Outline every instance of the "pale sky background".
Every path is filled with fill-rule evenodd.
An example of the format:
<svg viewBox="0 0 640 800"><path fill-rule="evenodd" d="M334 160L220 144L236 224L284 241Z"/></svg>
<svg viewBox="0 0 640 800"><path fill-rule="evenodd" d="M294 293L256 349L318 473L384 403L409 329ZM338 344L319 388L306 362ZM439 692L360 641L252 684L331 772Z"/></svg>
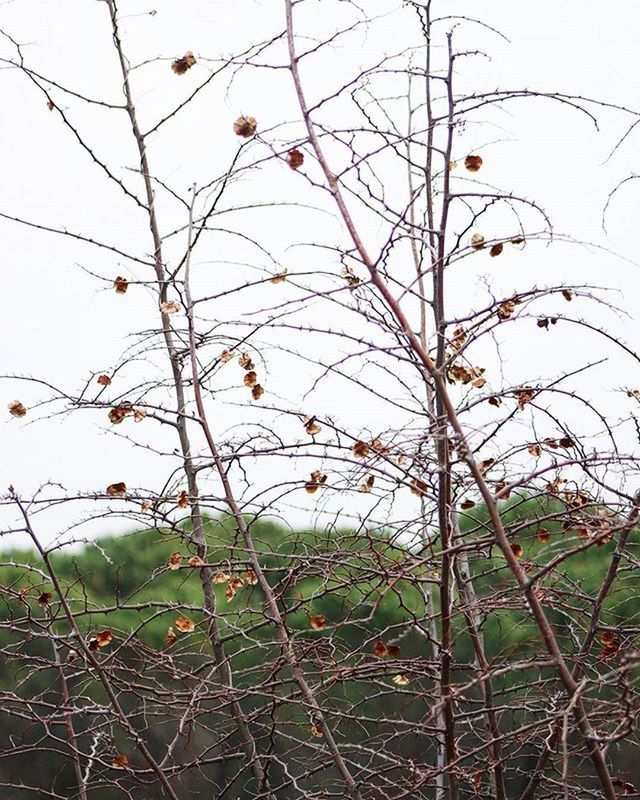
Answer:
<svg viewBox="0 0 640 800"><path fill-rule="evenodd" d="M520 285L581 282L612 287L628 319L585 305L583 314L633 345L638 341L640 299L638 221L639 184L628 184L613 201L603 233L601 212L612 187L637 169L640 126L609 161L608 154L634 118L598 109L599 132L582 116L545 101L514 101L487 126L469 125L457 147L459 159L471 150L483 152L485 180L537 200L551 216L556 231L603 248L577 245L530 246L524 255L507 255L491 264L494 284ZM100 250L0 219L0 249L4 278L4 300L0 323L3 375L33 375L76 391L93 372L108 371L125 347L127 332L155 325L153 295L140 287L119 298L109 286L115 275L149 279L147 269ZM510 0L441 1L434 9L476 16L507 34L509 43L476 26L463 27L456 36L457 49L485 49L492 57L460 64L460 84L475 88L528 88L586 96L640 110L637 44L640 27L640 4L631 0L606 5L588 0L517 2ZM0 211L46 225L64 227L145 257L151 248L143 214L95 166L39 92L17 69L0 68ZM216 60L283 30L284 10L281 1L120 0L125 45L132 65L160 56L165 60L134 71L134 87L145 129L200 83ZM48 480L60 481L70 492L96 492L115 481L160 489L171 467L167 460L113 436L103 412L89 411L52 421L15 420L4 409L16 397L29 407L47 394L40 388L5 379L0 384L0 493L11 483L26 497ZM299 117L289 74L283 70L245 70L229 85L224 78L203 92L189 112L166 125L148 144L153 171L185 198L194 181L201 184L222 173L238 145L230 127L240 113L252 114L263 132ZM105 4L96 0L6 0L0 3L0 28L20 42L30 68L93 98L121 103L121 82ZM256 217L254 234L268 244L277 264L244 245L211 236L195 257L197 291L239 282L240 268L228 262L245 260L274 273L280 267L314 269L321 257L307 248L290 248L293 243L320 241L320 234L344 242L337 219L324 214L321 234L316 213L279 211ZM312 98L365 65L417 41L414 18L396 14L361 31L305 67L304 76ZM125 113L65 101L53 92L99 155L130 185L140 189L130 170L137 161ZM507 363L512 381L525 379L532 359L547 360L552 374L599 352L582 334L563 338L562 354L551 339L534 338L530 327L515 336ZM347 425L381 431L388 410L330 382L315 397L309 413L334 413ZM275 161L234 189L236 199L277 196L328 206L325 197ZM309 389L314 373L273 352L265 385L271 402L292 405ZM583 384L584 391L610 395L614 417L621 387L640 385L637 363L620 357ZM487 262L451 274L452 304L463 310L483 303ZM330 32L352 17L344 4L321 0L299 15L300 34ZM211 415L220 434L241 421L262 419L255 407L241 409L247 390L229 391ZM78 504L53 508L37 521L43 539L50 540L87 511ZM158 206L164 233L185 224L185 210L159 194ZM270 480L301 480L309 468L288 460L270 465ZM170 60L189 50L194 51L199 63L180 79L170 71ZM276 506L292 525L306 523L313 515L303 497L296 508ZM280 303L292 289L268 286L248 301L265 305ZM364 514L371 498L356 496L329 507ZM90 533L123 530L130 522L113 518L87 527ZM401 4L384 0L362 0L371 15L385 14ZM238 317L246 300L209 310L211 317ZM160 447L157 427L140 430L123 430ZM15 57L11 43L0 40L0 56ZM284 347L296 347L296 335L282 332ZM373 248L379 230L365 230ZM6 546L24 541L13 535L2 540Z"/></svg>

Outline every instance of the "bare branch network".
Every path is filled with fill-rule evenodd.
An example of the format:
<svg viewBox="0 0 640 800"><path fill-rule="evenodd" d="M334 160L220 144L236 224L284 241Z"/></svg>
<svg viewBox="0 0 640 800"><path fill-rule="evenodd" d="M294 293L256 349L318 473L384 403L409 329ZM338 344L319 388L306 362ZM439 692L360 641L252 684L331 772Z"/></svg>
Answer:
<svg viewBox="0 0 640 800"><path fill-rule="evenodd" d="M302 800L513 800L636 797L639 608L638 355L614 326L625 310L608 281L575 280L535 267L546 255L585 244L553 228L552 217L518 180L502 188L500 128L525 104L559 108L577 127L615 121L612 158L635 133L638 111L601 99L517 86L487 88L474 72L503 34L491 25L432 1L376 4L376 14L347 0L287 0L270 6L268 25L249 3L236 13L242 44L219 41L170 56L156 56L151 31L163 13L103 0L86 12L108 76L62 75L39 64L37 48L2 23L0 80L17 82L23 103L73 159L68 168L81 192L75 208L46 208L35 198L0 207L1 226L42 250L61 247L74 287L78 363L2 375L7 422L19 435L75 430L79 449L57 453L61 474L45 476L32 464L35 485L23 487L10 473L2 488L0 784L8 798ZM79 317L91 291L112 318L118 343L98 344L105 316L85 331ZM97 486L66 477L77 451L102 476ZM606 219L636 176L630 172L601 199ZM81 345L94 338L101 360L85 370ZM260 35L246 37L241 15L259 15ZM186 25L196 38L199 14L186 10ZM402 44L387 46L392 28Z"/></svg>

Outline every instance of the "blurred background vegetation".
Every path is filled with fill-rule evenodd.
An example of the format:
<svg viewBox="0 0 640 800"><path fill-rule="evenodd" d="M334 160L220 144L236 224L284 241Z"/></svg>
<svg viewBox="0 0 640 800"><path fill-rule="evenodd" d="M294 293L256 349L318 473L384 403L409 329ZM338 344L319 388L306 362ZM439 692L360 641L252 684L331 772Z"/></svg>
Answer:
<svg viewBox="0 0 640 800"><path fill-rule="evenodd" d="M270 522L253 521L252 532L271 585L276 588L300 661L310 681L318 687L339 742L356 746L352 758L367 758L357 746L377 749L384 740L387 756L433 763L433 720L426 720L424 738L403 730L403 720L425 720L436 684L425 594L430 592L437 611L438 562L428 541L421 547L376 531L294 531ZM172 738L181 709L181 691L213 664L198 572L187 561L194 554L187 525L179 532L156 528L101 538L71 552L59 550L51 559L84 636L109 629L114 642L95 653L111 674L122 704L160 758ZM43 602L52 586L40 559L30 551L0 553L0 690L4 699L0 720L0 782L44 787L62 797L74 797L74 777L65 742L64 718L54 710L62 698L59 674L48 631L59 635L59 653L76 707L74 722L83 752L97 751L90 796L106 800L123 796L159 798L163 795L150 779L144 790L124 770L115 789L111 762L127 740L98 709L107 702L102 686L71 653L75 646L55 595ZM221 574L243 577L244 583L231 600L226 597L227 582L215 585L221 632L238 690L247 689L241 701L263 753L296 750L301 771L326 761L310 720L292 698L296 691L265 616L260 588L245 579L249 565L231 519L207 520L209 561ZM242 766L237 737L221 692L206 699L175 754L176 775L185 796L250 798L257 788ZM500 553L489 545L471 564L487 654L496 670L503 664L545 658L544 646ZM615 540L564 559L540 583L546 610L564 649L576 653L585 634L584 626L611 559ZM527 569L535 570L582 541L578 532L567 527L553 501L514 497L505 508L505 519ZM552 669L537 665L527 670L505 670L492 681L501 728L508 731L545 715L560 692ZM621 650L610 658L598 640L586 669L606 673L634 644L632 630L640 625L640 605L632 574L623 563L615 587L607 599L601 622L621 639ZM534 763L532 743L525 737L510 740L505 756L510 796L518 795ZM475 677L472 646L461 613L456 627L454 682L464 684ZM483 719L472 714L477 685L462 692L458 709L466 749L483 742ZM638 739L613 744L608 754L620 779L632 780ZM464 536L491 538L484 508L477 506L459 517ZM464 766L469 776L468 797L482 797L482 787L473 778L486 772L487 753L481 752ZM340 784L325 765L323 790L337 793ZM394 656L381 658L374 651L377 641L400 648ZM193 632L180 633L174 625L179 615L196 623ZM189 768L198 753L210 784L203 788L199 771ZM41 726L26 720L26 706L41 715ZM629 546L630 559L637 556L639 538L635 530ZM33 789L13 790L11 798L34 797ZM174 552L183 555L178 570L167 566ZM131 767L143 769L134 752L127 752ZM46 747L47 759L39 753L34 777L34 751ZM95 740L96 715L105 727ZM428 785L415 796L434 796ZM283 779L276 757L272 773ZM326 619L317 631L309 620ZM585 765L585 791L592 785ZM178 639L166 641L170 626ZM610 682L608 690L615 694L622 690ZM83 717L82 708L91 709L92 719ZM542 517L548 538L539 534ZM537 743L548 731L536 731Z"/></svg>

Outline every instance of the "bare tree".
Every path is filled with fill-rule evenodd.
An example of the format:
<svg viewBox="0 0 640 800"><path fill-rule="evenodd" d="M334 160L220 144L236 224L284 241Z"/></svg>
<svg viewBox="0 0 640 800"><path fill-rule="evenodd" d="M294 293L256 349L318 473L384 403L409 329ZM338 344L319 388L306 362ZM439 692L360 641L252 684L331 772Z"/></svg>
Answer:
<svg viewBox="0 0 640 800"><path fill-rule="evenodd" d="M612 335L591 308L616 312L605 286L525 283L503 288L492 269L564 240L539 202L493 185L487 132L504 109L518 102L561 105L592 123L603 113L635 126L636 112L603 101L524 88L470 89L465 75L485 53L457 45L470 29L502 35L476 18L448 15L444 3L411 1L378 17L338 0L329 19L307 0L283 0L271 31L233 56L130 60L125 19L115 0L104 0L102 35L111 39L122 95L116 103L90 96L31 66L24 46L7 30L2 65L19 73L139 222L145 253L123 242L0 209L3 220L99 253L108 271L82 265L118 304L144 292L155 320L131 334L119 362L65 387L35 376L6 376L5 385L41 399L10 402L10 415L52 425L59 419L98 416L129 450L163 465L161 481L145 486L145 475L105 477L104 489L74 492L48 482L30 497L11 485L2 503L15 518L4 533L24 535L35 555L9 552L3 563L2 651L6 666L3 713L9 735L0 782L19 797L141 797L382 798L615 798L636 793L629 771L635 750L638 607L634 599L639 504L634 383L620 388L621 415L587 387L606 380L609 353L635 368L639 355ZM157 138L220 88L228 98L246 74L286 80L287 112L269 127L242 107L226 124L236 150L180 188L155 160ZM344 48L391 23L407 32L402 48L335 80L325 66ZM98 131L78 122L77 108L95 107L123 123L135 162L122 170L93 143ZM188 81L185 96L149 120L137 81L149 69L162 80ZM126 564L121 539L95 540L88 526L115 518L129 519L140 565ZM44 530L39 522L58 506L83 509L65 530ZM476 270L483 290L460 295L460 276ZM554 367L534 337L555 343ZM313 523L298 531L287 519L301 512ZM33 775L34 758L51 766Z"/></svg>

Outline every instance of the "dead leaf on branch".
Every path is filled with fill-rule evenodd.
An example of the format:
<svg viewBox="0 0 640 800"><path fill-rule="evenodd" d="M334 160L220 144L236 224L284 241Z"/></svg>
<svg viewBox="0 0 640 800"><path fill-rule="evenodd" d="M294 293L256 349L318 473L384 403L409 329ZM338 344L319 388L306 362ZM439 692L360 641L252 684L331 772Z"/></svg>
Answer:
<svg viewBox="0 0 640 800"><path fill-rule="evenodd" d="M17 418L21 418L25 416L27 412L27 410L23 403L18 400L15 400L8 405L9 413L13 416Z"/></svg>
<svg viewBox="0 0 640 800"><path fill-rule="evenodd" d="M280 272L275 274L274 276L270 278L270 283L274 284L278 284L285 281L288 273L288 271L286 268Z"/></svg>
<svg viewBox="0 0 640 800"><path fill-rule="evenodd" d="M176 629L181 633L192 633L195 629L195 623L190 619L185 616L181 615L175 620L174 624Z"/></svg>
<svg viewBox="0 0 640 800"><path fill-rule="evenodd" d="M396 656L400 653L400 648L396 645L387 645L380 639L373 644L373 650L376 656L381 659L385 659Z"/></svg>
<svg viewBox="0 0 640 800"><path fill-rule="evenodd" d="M119 753L113 758L112 763L112 767L116 769L121 769L123 770L128 768L129 762L127 756Z"/></svg>
<svg viewBox="0 0 640 800"><path fill-rule="evenodd" d="M294 148L287 153L286 160L288 164L292 170L296 170L303 165L304 161L304 154L299 150Z"/></svg>
<svg viewBox="0 0 640 800"><path fill-rule="evenodd" d="M502 254L504 248L503 243L495 243L490 249L490 256L492 257L496 257Z"/></svg>
<svg viewBox="0 0 640 800"><path fill-rule="evenodd" d="M428 490L427 484L421 480L416 478L412 478L410 484L410 489L413 494L418 496L422 496L426 494Z"/></svg>
<svg viewBox="0 0 640 800"><path fill-rule="evenodd" d="M167 646L170 646L176 642L178 638L174 631L172 626L170 626L167 631L167 633L165 637L164 642Z"/></svg>
<svg viewBox="0 0 640 800"><path fill-rule="evenodd" d="M92 637L90 639L88 643L88 647L91 652L107 646L112 643L113 639L112 631L108 630L104 630L97 633Z"/></svg>
<svg viewBox="0 0 640 800"><path fill-rule="evenodd" d="M361 440L357 440L353 446L352 451L354 457L360 459L365 458L368 454L370 449L368 444Z"/></svg>
<svg viewBox="0 0 640 800"><path fill-rule="evenodd" d="M507 300L502 302L499 306L497 311L497 315L500 320L505 320L511 317L515 310L515 302L512 300Z"/></svg>
<svg viewBox="0 0 640 800"><path fill-rule="evenodd" d="M175 301L165 301L161 303L160 308L161 312L165 314L174 314L178 313L180 309L178 305Z"/></svg>
<svg viewBox="0 0 640 800"><path fill-rule="evenodd" d="M305 489L307 493L312 494L316 492L319 487L326 483L327 478L327 474L323 474L318 470L314 470L311 474L311 479L305 483Z"/></svg>
<svg viewBox="0 0 640 800"><path fill-rule="evenodd" d="M254 369L254 364L251 358L247 352L243 352L238 360L239 365L245 370L249 371Z"/></svg>
<svg viewBox="0 0 640 800"><path fill-rule="evenodd" d="M200 556L196 555L189 558L188 562L188 566L194 568L202 568L205 564L205 562Z"/></svg>
<svg viewBox="0 0 640 800"><path fill-rule="evenodd" d="M358 488L358 493L370 493L375 481L374 476L369 475L365 480Z"/></svg>
<svg viewBox="0 0 640 800"><path fill-rule="evenodd" d="M117 276L113 283L116 293L123 294L127 292L128 288L128 283L127 279L121 276Z"/></svg>
<svg viewBox="0 0 640 800"><path fill-rule="evenodd" d="M234 350L225 349L219 356L219 361L222 363L227 363L233 358L235 354Z"/></svg>
<svg viewBox="0 0 640 800"><path fill-rule="evenodd" d="M315 630L320 630L325 628L327 624L327 620L322 614L318 614L311 617L309 621L310 627Z"/></svg>
<svg viewBox="0 0 640 800"><path fill-rule="evenodd" d="M107 386L111 384L111 379L108 375L104 374L101 374L97 379L97 383L102 386Z"/></svg>
<svg viewBox="0 0 640 800"><path fill-rule="evenodd" d="M124 406L120 405L109 410L108 417L111 423L115 425L121 423L127 415L133 412L132 406Z"/></svg>
<svg viewBox="0 0 640 800"><path fill-rule="evenodd" d="M189 507L189 496L187 490L182 490L177 497L177 506L182 509L185 509Z"/></svg>
<svg viewBox="0 0 640 800"><path fill-rule="evenodd" d="M252 389L252 398L257 401L261 398L264 393L264 389L260 384L256 384Z"/></svg>
<svg viewBox="0 0 640 800"><path fill-rule="evenodd" d="M474 173L479 171L483 164L483 160L481 156L471 154L466 156L465 161L465 166L467 170Z"/></svg>
<svg viewBox="0 0 640 800"><path fill-rule="evenodd" d="M471 238L470 242L472 249L477 250L483 249L485 245L485 236L479 233L474 233Z"/></svg>
<svg viewBox="0 0 640 800"><path fill-rule="evenodd" d="M317 435L321 430L321 426L317 424L316 417L314 416L305 418L304 425L305 430L308 435L313 436Z"/></svg>
<svg viewBox="0 0 640 800"><path fill-rule="evenodd" d="M251 116L246 116L242 115L234 122L233 129L235 134L243 138L250 138L255 135L257 128L257 122L255 118Z"/></svg>
<svg viewBox="0 0 640 800"><path fill-rule="evenodd" d="M118 482L110 485L106 488L106 492L108 496L115 497L121 497L125 495L127 490L125 482Z"/></svg>
<svg viewBox="0 0 640 800"><path fill-rule="evenodd" d="M168 562L168 568L171 570L177 570L180 568L183 556L180 552L175 552L170 555Z"/></svg>
<svg viewBox="0 0 640 800"><path fill-rule="evenodd" d="M258 581L258 577L253 569L248 569L245 574L245 580L247 584L252 585L257 585Z"/></svg>
<svg viewBox="0 0 640 800"><path fill-rule="evenodd" d="M243 380L245 385L249 388L254 388L257 384L257 375L255 371L248 371L244 376Z"/></svg>
<svg viewBox="0 0 640 800"><path fill-rule="evenodd" d="M177 58L172 62L171 67L175 74L182 75L186 73L192 66L196 64L196 60L192 52L188 51L183 57Z"/></svg>
<svg viewBox="0 0 640 800"><path fill-rule="evenodd" d="M535 391L527 389L516 392L517 404L519 410L523 410L526 404L530 402L535 396Z"/></svg>

